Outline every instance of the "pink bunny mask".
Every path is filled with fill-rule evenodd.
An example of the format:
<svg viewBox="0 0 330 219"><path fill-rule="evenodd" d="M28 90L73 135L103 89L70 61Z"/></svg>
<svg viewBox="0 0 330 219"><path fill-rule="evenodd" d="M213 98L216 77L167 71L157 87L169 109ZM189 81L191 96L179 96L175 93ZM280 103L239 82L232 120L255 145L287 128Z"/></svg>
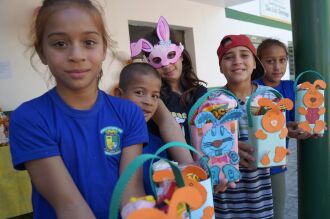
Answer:
<svg viewBox="0 0 330 219"><path fill-rule="evenodd" d="M137 41L138 42L131 43L131 57L134 57L140 54L142 51L150 53L148 59L148 63L155 68L160 68L167 65L175 63L180 57L182 53L184 48L182 44L178 45L171 43L170 39L170 35L169 26L165 18L161 16L158 21L157 26L157 35L160 40L159 43L153 46L150 42L142 38Z"/></svg>

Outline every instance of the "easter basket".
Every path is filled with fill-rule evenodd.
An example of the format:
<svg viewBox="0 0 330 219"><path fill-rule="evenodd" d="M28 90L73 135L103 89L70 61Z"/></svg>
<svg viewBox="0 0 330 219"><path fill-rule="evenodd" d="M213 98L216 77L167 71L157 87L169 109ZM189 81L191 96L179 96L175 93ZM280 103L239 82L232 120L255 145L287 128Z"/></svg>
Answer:
<svg viewBox="0 0 330 219"><path fill-rule="evenodd" d="M286 145L286 139L288 132L286 125L286 118L285 109L289 110L293 108L293 104L291 100L287 98L283 98L279 92L269 87L261 87L249 97L246 106L248 121L248 141L250 145L254 147L254 156L256 161L255 165L259 168L285 165L287 152ZM270 98L275 95L276 98ZM264 97L268 95L268 99Z"/></svg>
<svg viewBox="0 0 330 219"><path fill-rule="evenodd" d="M176 164L157 155L163 151L171 147L182 147L198 153L195 149L188 145L178 142L171 142L163 146L154 154L143 154L137 157L132 161L121 175L115 187L111 202L109 213L109 218L117 218L122 194L130 178L138 168L142 166L145 162L151 160L151 164L156 159L167 162L171 168L157 171L149 175L152 176L151 186L152 184L155 191L155 183L161 183L166 180L174 180L176 185L175 190L168 199L167 202L168 208L165 212L156 207L150 208L142 208L132 212L129 214L128 219L138 219L142 218L147 219L176 219L184 217L178 211L179 205L186 204L186 217L183 218L210 219L214 219L214 213L213 197L211 180L206 171L195 165L187 165L183 168L179 168ZM203 180L199 182L195 181L188 177L191 173L195 174Z"/></svg>
<svg viewBox="0 0 330 219"><path fill-rule="evenodd" d="M318 72L309 70L304 72L300 73L297 77L294 84L295 94L295 118L298 123L299 128L300 128L311 134L324 134L325 125L324 116L326 111L324 105L324 92L326 85L324 77Z"/></svg>
<svg viewBox="0 0 330 219"><path fill-rule="evenodd" d="M219 88L211 90L202 96L192 107L188 115L188 121L192 145L203 155L202 160L210 167L212 178L212 183L215 185L220 184L221 181L225 180L234 183L240 180L238 146L238 120L242 114L241 110L237 109L238 103L237 99L234 94L233 94L227 90Z"/></svg>

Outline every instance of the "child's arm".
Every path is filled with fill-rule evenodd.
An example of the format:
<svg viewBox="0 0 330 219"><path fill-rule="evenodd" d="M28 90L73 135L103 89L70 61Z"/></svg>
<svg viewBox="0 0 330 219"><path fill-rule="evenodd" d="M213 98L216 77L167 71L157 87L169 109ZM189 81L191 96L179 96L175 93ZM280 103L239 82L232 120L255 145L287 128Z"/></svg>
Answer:
<svg viewBox="0 0 330 219"><path fill-rule="evenodd" d="M185 137L184 137L181 129L179 125L175 120L165 105L162 100L159 100L157 111L155 113L152 119L153 119L159 128L160 134L163 141L166 142L176 141L186 143ZM192 163L193 161L192 157L189 151L183 148L176 147L168 149L168 151L172 159L180 163Z"/></svg>
<svg viewBox="0 0 330 219"><path fill-rule="evenodd" d="M140 197L145 196L144 188L143 183L143 177L142 168L139 168L134 174L131 178L124 191L121 206L123 206L127 203L129 202L130 197ZM120 173L122 173L131 161L136 157L141 154L142 154L142 145L140 144L137 144L129 146L123 148L120 163Z"/></svg>
<svg viewBox="0 0 330 219"><path fill-rule="evenodd" d="M52 206L56 212L57 218L62 219L80 218L89 219L95 218L93 213L82 196L79 191L68 172L60 156L50 157L41 159L33 160L25 163L25 166L31 178L32 182L35 186L38 191Z"/></svg>

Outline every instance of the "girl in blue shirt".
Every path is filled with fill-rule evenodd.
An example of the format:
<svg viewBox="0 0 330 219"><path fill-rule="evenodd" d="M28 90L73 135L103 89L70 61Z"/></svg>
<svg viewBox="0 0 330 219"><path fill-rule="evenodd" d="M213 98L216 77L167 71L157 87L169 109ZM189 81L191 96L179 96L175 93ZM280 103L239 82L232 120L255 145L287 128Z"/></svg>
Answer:
<svg viewBox="0 0 330 219"><path fill-rule="evenodd" d="M48 67L56 82L56 86L41 96L22 104L11 114L10 129L10 144L13 162L16 169L27 169L33 185L33 204L34 218L107 218L109 206L113 190L119 176L130 162L142 152L142 145L148 143L148 134L143 115L141 109L129 101L109 96L98 88L98 83L102 73L102 65L110 42L100 11L88 0L44 0L42 5L38 12L33 29L33 46L42 63ZM123 194L123 204L132 196L144 196L142 174L139 170L133 177Z"/></svg>

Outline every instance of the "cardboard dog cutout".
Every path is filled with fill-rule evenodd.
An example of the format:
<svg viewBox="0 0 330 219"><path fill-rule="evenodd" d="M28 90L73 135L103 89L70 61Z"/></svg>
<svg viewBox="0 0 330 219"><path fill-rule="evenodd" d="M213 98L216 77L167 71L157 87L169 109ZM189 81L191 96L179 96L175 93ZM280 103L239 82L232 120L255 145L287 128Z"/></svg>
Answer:
<svg viewBox="0 0 330 219"><path fill-rule="evenodd" d="M314 134L323 134L326 125L324 121L324 115L326 110L324 106L324 90L326 89L326 85L325 80L322 75L315 71L307 71L300 74L295 81L296 109L296 119L299 123L298 127L309 133ZM305 75L305 81L301 80ZM314 82L312 79L314 78Z"/></svg>

